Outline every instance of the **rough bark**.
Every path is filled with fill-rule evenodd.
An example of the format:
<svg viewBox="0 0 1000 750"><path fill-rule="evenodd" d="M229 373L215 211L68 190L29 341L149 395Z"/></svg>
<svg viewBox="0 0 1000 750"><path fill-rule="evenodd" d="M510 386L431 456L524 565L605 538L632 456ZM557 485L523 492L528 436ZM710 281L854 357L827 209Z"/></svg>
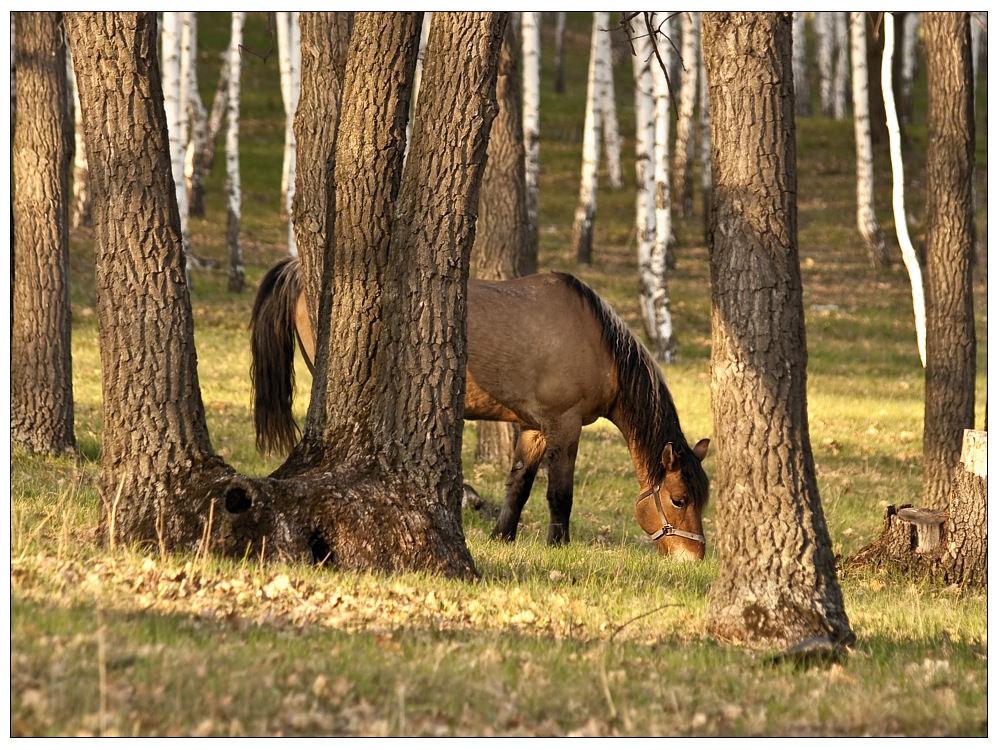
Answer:
<svg viewBox="0 0 1000 750"><path fill-rule="evenodd" d="M922 505L934 508L947 507L952 474L960 456L964 430L975 426L976 342L972 281L975 240L975 214L973 191L975 148L975 126L969 13L927 13L924 18L928 81L927 219L928 223L925 275L925 299L927 320Z"/></svg>
<svg viewBox="0 0 1000 750"><path fill-rule="evenodd" d="M297 158L296 181L292 210L295 217L296 246L301 259L303 284L314 331L318 329L317 318L328 234L332 231L335 207L334 197L327 187L333 185L336 136L340 118L345 70L353 13L302 12L300 16L300 48L301 56L300 105L296 110L294 124Z"/></svg>
<svg viewBox="0 0 1000 750"><path fill-rule="evenodd" d="M191 311L157 57L155 13L69 13L65 22L74 52L94 194L93 198L97 304L102 368L104 419L101 461L99 535L112 543L158 543L165 548L199 548L208 527L219 528L221 500L235 473L213 454L207 430L198 378Z"/></svg>
<svg viewBox="0 0 1000 750"><path fill-rule="evenodd" d="M31 451L56 454L75 450L71 350L71 323L69 285L69 165L72 133L68 110L65 46L62 39L61 13L25 12L16 14L17 35L15 40L16 94L20 104L13 140L12 263L10 366L11 370L11 441Z"/></svg>
<svg viewBox="0 0 1000 750"><path fill-rule="evenodd" d="M806 402L806 345L797 238L793 71L791 67L791 13L707 13L703 15L704 52L712 114L713 223L710 250L713 309L712 398L717 450L719 576L708 594L709 629L718 638L755 647L786 648L807 639L822 638L834 650L854 640L835 573L834 558L818 492L809 436Z"/></svg>
<svg viewBox="0 0 1000 750"><path fill-rule="evenodd" d="M509 24L505 33L496 87L499 112L492 126L482 184L476 237L472 252L474 273L477 278L492 280L510 279L532 273L526 194L524 141L521 106L521 84L514 30ZM475 455L476 462L509 467L513 460L516 429L511 423L479 421L476 425L478 438Z"/></svg>
<svg viewBox="0 0 1000 750"><path fill-rule="evenodd" d="M961 459L954 473L950 491L948 519L945 529L945 542L939 566L946 583L967 587L985 588L988 582L987 527L987 433L967 429L964 440Z"/></svg>

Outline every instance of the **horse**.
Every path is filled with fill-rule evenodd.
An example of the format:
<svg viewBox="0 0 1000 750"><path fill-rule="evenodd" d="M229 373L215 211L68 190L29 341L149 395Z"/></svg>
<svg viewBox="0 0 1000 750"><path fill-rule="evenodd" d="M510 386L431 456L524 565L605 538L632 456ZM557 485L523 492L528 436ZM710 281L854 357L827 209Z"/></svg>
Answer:
<svg viewBox="0 0 1000 750"><path fill-rule="evenodd" d="M505 483L505 500L490 537L514 542L522 512L543 459L548 469L549 540L551 544L568 543L575 465L582 428L602 417L613 423L624 437L641 489L635 500L634 516L662 554L702 560L706 548L701 519L708 501L709 480L702 466L710 441L704 438L691 448L683 435L674 403L660 368L626 324L594 290L568 273L543 273L504 281L468 280L468 354L464 419L509 422L519 427L512 466ZM299 430L292 415L295 340L312 372L316 346L302 287L298 258L287 258L270 269L259 286L251 314L251 376L258 451L291 450Z"/></svg>

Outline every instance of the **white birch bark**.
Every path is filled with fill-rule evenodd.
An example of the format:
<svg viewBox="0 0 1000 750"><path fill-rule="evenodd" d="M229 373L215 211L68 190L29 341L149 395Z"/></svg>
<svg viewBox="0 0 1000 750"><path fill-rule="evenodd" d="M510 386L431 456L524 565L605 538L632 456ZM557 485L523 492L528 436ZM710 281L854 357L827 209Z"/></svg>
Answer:
<svg viewBox="0 0 1000 750"><path fill-rule="evenodd" d="M654 164L656 229L653 254L659 264L661 257L666 267L672 267L674 263L671 246L672 229L670 195L670 130L671 104L669 88L664 72L654 56L652 67L654 102ZM670 44L663 36L658 35L654 42L659 48L660 58L666 62L671 56ZM663 12L654 12L654 28L666 27L665 23L667 14Z"/></svg>
<svg viewBox="0 0 1000 750"><path fill-rule="evenodd" d="M812 114L810 85L808 72L806 12L796 11L793 17L793 37L792 60L796 101L796 114L800 116L808 116Z"/></svg>
<svg viewBox="0 0 1000 750"><path fill-rule="evenodd" d="M857 226L866 246L871 264L875 268L886 268L890 264L884 234L876 219L874 204L874 177L869 108L866 17L866 12L851 12L852 93L855 131L857 186L856 192L857 208Z"/></svg>
<svg viewBox="0 0 1000 750"><path fill-rule="evenodd" d="M202 163L206 172L210 172L214 164L215 153L219 138L225 125L228 109L230 66L229 53L228 49L221 56L220 72L212 107L208 120L208 133L204 151L202 155Z"/></svg>
<svg viewBox="0 0 1000 750"><path fill-rule="evenodd" d="M181 79L181 58L183 23L182 13L164 11L162 21L161 45L162 65L162 84L170 150L172 173L175 186L175 194L180 220L183 250L188 263L191 261L189 242L187 199L184 176L185 135Z"/></svg>
<svg viewBox="0 0 1000 750"><path fill-rule="evenodd" d="M681 89L673 163L673 178L672 182L674 202L674 208L681 216L690 217L693 211L693 164L695 149L694 113L699 81L699 62L697 50L699 46L700 30L700 13L688 11L681 14L682 22L682 62Z"/></svg>
<svg viewBox="0 0 1000 750"><path fill-rule="evenodd" d="M593 16L592 33L585 114L580 188L573 229L573 243L578 263L590 264L592 260L592 238L594 217L596 210L601 121L597 109L597 85L595 67L598 55L599 38L607 27L608 12L594 12Z"/></svg>
<svg viewBox="0 0 1000 750"><path fill-rule="evenodd" d="M556 15L555 40L555 50L554 61L555 73L554 88L557 93L563 93L564 89L564 47L566 11L558 11Z"/></svg>
<svg viewBox="0 0 1000 750"><path fill-rule="evenodd" d="M835 63L833 93L833 114L835 119L845 119L847 115L847 94L849 87L850 71L847 14L844 12L838 11L833 13L833 31L835 51Z"/></svg>
<svg viewBox="0 0 1000 750"><path fill-rule="evenodd" d="M537 257L538 235L538 218L539 129L540 75L541 41L541 12L536 12L523 12L522 33L523 86L522 118L525 158L525 193L532 257Z"/></svg>
<svg viewBox="0 0 1000 750"><path fill-rule="evenodd" d="M882 59L881 79L888 129L893 178L893 208L896 231L904 262L910 279L913 303L915 331L921 364L926 367L926 316L921 269L908 232L904 200L904 181L900 131L894 102L892 84L892 59L894 51L894 13L886 12L883 17L885 43Z"/></svg>
<svg viewBox="0 0 1000 750"><path fill-rule="evenodd" d="M619 132L614 89L610 30L605 26L600 29L597 48L598 54L595 66L595 74L597 85L598 108L601 116L604 153L610 187L618 190L624 186L621 165L621 141Z"/></svg>
<svg viewBox="0 0 1000 750"><path fill-rule="evenodd" d="M227 192L227 243L229 254L229 291L240 292L243 288L245 272L244 260L239 238L241 218L241 178L239 164L239 124L241 72L240 48L242 41L245 12L233 12L229 53L230 70L229 75L226 142Z"/></svg>
<svg viewBox="0 0 1000 750"><path fill-rule="evenodd" d="M291 12L278 12L276 16L279 45L279 67L283 102L286 116L286 120L281 187L281 215L288 220L288 253L293 256L297 256L292 209L295 187L295 172L296 148L293 126L295 114L298 104L300 84L300 53L298 11Z"/></svg>
<svg viewBox="0 0 1000 750"><path fill-rule="evenodd" d="M67 76L69 87L72 91L74 130L74 153L73 176L71 206L71 228L76 229L82 226L91 226L92 221L91 212L91 197L89 185L89 169L83 135L82 111L79 96L78 89L75 84L75 74L73 66L71 51L67 50L66 58L68 70Z"/></svg>
<svg viewBox="0 0 1000 750"><path fill-rule="evenodd" d="M834 53L832 23L832 12L814 12L814 32L817 39L817 62L819 73L821 110L823 116L832 117L833 113L833 77Z"/></svg>
<svg viewBox="0 0 1000 750"><path fill-rule="evenodd" d="M705 237L708 238L710 227L712 196L711 130L711 121L710 106L707 85L707 79L701 45L698 45L700 86L699 91L699 119L700 123L699 150L699 160L701 167L701 185L703 208L703 217Z"/></svg>
<svg viewBox="0 0 1000 750"><path fill-rule="evenodd" d="M182 115L187 126L187 136L185 140L184 174L188 211L189 215L203 216L203 188L204 172L200 160L203 153L207 134L207 114L199 92L197 78L197 12L185 12L182 48L182 80L186 93L182 94L182 101L186 102L186 110Z"/></svg>
<svg viewBox="0 0 1000 750"><path fill-rule="evenodd" d="M409 119L407 123L406 142L404 149L404 160L410 146L415 109L418 98L422 80L422 70L430 27L433 20L433 12L425 12L422 19L421 34L418 49L418 53L413 80Z"/></svg>

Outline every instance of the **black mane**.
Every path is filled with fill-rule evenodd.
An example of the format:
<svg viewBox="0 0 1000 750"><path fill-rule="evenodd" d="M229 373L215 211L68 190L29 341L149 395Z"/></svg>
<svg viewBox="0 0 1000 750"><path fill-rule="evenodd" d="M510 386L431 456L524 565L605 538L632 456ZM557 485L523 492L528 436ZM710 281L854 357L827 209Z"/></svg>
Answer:
<svg viewBox="0 0 1000 750"><path fill-rule="evenodd" d="M559 277L580 296L600 324L604 343L615 364L618 384L617 403L626 423L620 426L630 443L639 447L644 470L649 477L658 482L666 474L661 461L663 450L667 443L672 443L681 460L683 480L696 504L702 509L708 500L707 478L682 431L674 403L661 370L646 348L607 303L590 287L572 275L557 273Z"/></svg>

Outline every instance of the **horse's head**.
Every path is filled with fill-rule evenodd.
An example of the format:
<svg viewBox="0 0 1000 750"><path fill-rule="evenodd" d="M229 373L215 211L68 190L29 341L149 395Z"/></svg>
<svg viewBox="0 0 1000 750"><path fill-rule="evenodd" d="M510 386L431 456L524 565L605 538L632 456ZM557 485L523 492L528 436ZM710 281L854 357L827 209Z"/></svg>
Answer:
<svg viewBox="0 0 1000 750"><path fill-rule="evenodd" d="M701 518L708 501L708 479L701 464L708 451L709 439L703 439L692 448L677 448L671 443L667 444L662 453L662 463L665 473L660 481L643 488L636 500L635 515L640 526L656 543L661 554L701 560L704 556L706 546Z"/></svg>

